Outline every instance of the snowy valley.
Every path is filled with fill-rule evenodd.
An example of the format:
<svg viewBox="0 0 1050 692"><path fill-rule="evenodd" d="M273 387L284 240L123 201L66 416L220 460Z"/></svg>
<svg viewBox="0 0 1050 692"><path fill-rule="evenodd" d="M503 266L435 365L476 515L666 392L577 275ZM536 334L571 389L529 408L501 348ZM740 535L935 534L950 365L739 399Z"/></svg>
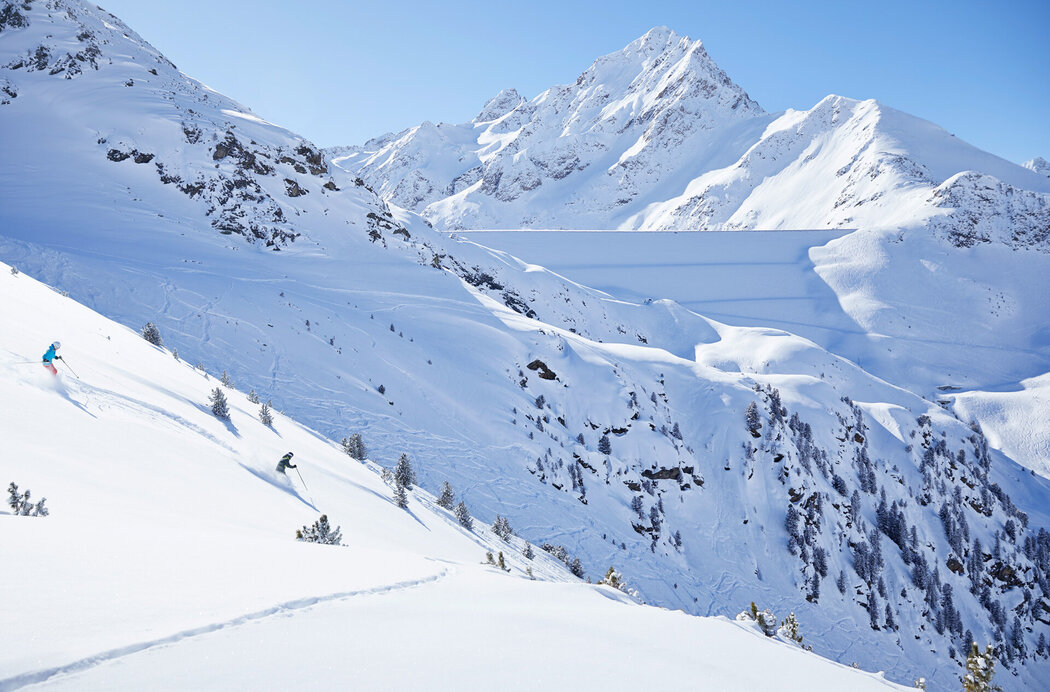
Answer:
<svg viewBox="0 0 1050 692"><path fill-rule="evenodd" d="M5 560L38 560L44 579L6 572L3 592L20 594L12 622L78 617L60 636L6 641L0 690L43 681L73 689L140 687L164 674L174 689L203 684L187 659L232 657L244 664L208 667L213 686L323 686L350 680L369 690L385 686L399 641L428 655L393 686L622 687L627 679L665 690L706 674L722 688L779 688L783 678L807 681L804 690L892 686L847 667L852 663L906 685L923 676L931 689L956 689L970 641L997 646L1000 684L1010 690L1050 686L1050 438L1046 375L1050 370L1047 178L960 143L937 127L875 103L830 97L810 111L768 115L718 68L699 44L660 28L592 66L577 82L529 100L505 91L468 125L428 125L352 148L325 151L186 76L116 17L78 0L4 2L0 11L0 104L0 261L4 320L22 327L3 336L6 475L52 505L52 517L3 517ZM805 643L838 666L739 624L692 615L733 617L752 602L800 621ZM839 229L824 233L716 234L452 233L476 228ZM283 413L271 430L232 388L230 423L215 420L205 403L221 372ZM689 614L633 605L619 592L583 584L538 546L545 543L594 582L614 565L645 602ZM420 488L402 511L376 471L411 457ZM342 528L348 548L302 545L291 536L324 512ZM24 364L57 338L81 380ZM478 520L467 532L432 499L447 480ZM270 471L286 450L301 458L309 492ZM372 462L354 462L329 440L362 434ZM320 678L300 679L275 652L290 645ZM178 360L134 333L152 321ZM486 526L505 516L519 536L502 542ZM478 563L502 549L511 574ZM520 556L525 539L537 547L534 562Z"/></svg>

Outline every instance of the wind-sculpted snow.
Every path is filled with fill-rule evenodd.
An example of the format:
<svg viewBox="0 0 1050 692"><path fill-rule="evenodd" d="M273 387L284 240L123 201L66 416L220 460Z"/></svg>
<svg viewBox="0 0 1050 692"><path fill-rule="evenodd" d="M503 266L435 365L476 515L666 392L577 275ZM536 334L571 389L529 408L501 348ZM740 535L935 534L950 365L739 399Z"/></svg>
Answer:
<svg viewBox="0 0 1050 692"><path fill-rule="evenodd" d="M182 360L221 373L334 439L359 431L378 462L390 467L402 452L413 457L421 486L433 492L447 479L482 523L506 516L520 536L595 579L614 565L647 601L697 614L734 615L753 601L782 615L795 611L815 651L908 681L924 675L937 690L955 687L966 638L998 644L1007 686L1046 686L1038 635L1046 633L1048 486L989 445L984 432L929 401L810 340L779 330L721 325L660 296L633 300L603 293L505 253L435 231L418 217L382 201L351 174L327 165L315 147L180 76L101 12L69 1L27 9L28 26L4 30L4 65L45 41L72 47L84 26L102 26L98 67L69 80L21 67L2 71L19 95L0 108L0 127L12 135L0 167L0 257L135 330L152 321ZM766 116L716 69L698 44L659 30L593 66L577 86L561 87L527 103L506 92L479 115L497 120L464 128L435 126L386 142L374 165L401 166L390 148L417 135L435 137L434 166L452 171L463 200L479 194L542 210L535 195L570 182L593 219L608 211L599 189L656 190L660 171L639 163L656 151L733 166L742 141L752 153L724 183L748 196L795 193L780 177L801 157L842 168L854 154L836 149L828 130L885 128L841 178L861 191L875 169L925 200L941 173L938 167L891 155L885 113L875 104L832 99L810 114ZM128 356L127 338L72 324L54 301L34 296L9 323L33 322L24 342L7 346L12 361L36 358L35 344L61 337L69 356L92 353L82 386L57 402L79 412L66 437L132 418L152 437L193 436L192 474L180 471L181 453L157 443L159 464L134 467L122 484L159 472L179 498L192 498L198 477L207 476L205 507L223 503L221 493L245 484L237 506L262 512L269 497L292 514L266 517L267 532L337 503L357 521L389 505L385 487L357 472L341 472L327 441L308 433L264 429L237 399L230 423L213 421L204 401L212 382L163 353L165 366ZM853 233L814 250L816 267L867 339L887 312L870 291L882 249L900 247L888 234ZM465 566L467 550L492 549L421 512L427 501L413 501L412 510L367 520L369 555L378 560L385 541L417 547L432 535ZM291 441L323 460L312 500L277 488L270 467ZM475 126L485 131L485 151L454 172L458 144L473 148ZM119 641L21 671L46 670L127 645ZM150 383L176 369L197 384L172 384L176 397ZM564 147L532 124L554 122L571 130ZM935 239L929 247L985 258L984 246L953 248ZM608 87L616 77L640 88L621 100ZM121 506L145 514L153 498L130 495ZM672 103L687 103L696 116L677 121ZM513 539L515 569L524 574L520 539ZM848 251L853 242L880 250L861 257ZM47 417L30 416L37 441ZM192 631L202 623L179 623L168 632ZM429 195L427 172L412 188ZM19 382L18 391L37 398L32 383ZM67 473L73 456L55 453ZM197 195L177 187L203 184Z"/></svg>

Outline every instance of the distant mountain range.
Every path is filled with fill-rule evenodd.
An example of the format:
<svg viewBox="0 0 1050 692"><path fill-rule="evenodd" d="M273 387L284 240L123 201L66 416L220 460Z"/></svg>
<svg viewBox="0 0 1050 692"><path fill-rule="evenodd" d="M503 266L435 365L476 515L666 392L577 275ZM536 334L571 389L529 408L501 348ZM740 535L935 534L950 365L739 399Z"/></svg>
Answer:
<svg viewBox="0 0 1050 692"><path fill-rule="evenodd" d="M1050 249L1050 183L1037 165L1028 170L971 146L935 125L875 102L830 95L809 110L768 114L715 64L701 43L658 27L617 52L599 58L571 84L555 86L528 101L512 89L501 92L468 124L425 124L358 145L327 150L335 164L362 177L388 201L421 214L439 229L526 228L676 230L895 227L930 225L962 245L993 240Z"/></svg>

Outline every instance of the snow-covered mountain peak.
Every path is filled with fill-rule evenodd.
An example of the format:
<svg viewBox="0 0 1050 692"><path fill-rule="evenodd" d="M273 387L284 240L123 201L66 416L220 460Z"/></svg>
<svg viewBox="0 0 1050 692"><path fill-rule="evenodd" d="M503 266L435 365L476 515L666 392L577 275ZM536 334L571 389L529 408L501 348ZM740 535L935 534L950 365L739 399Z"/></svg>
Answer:
<svg viewBox="0 0 1050 692"><path fill-rule="evenodd" d="M488 101L472 122L477 123L488 123L499 119L527 101L514 88L501 90L497 95Z"/></svg>
<svg viewBox="0 0 1050 692"><path fill-rule="evenodd" d="M657 27L622 49L596 59L573 83L554 86L527 102L514 90L503 91L487 103L475 119L442 134L442 148L435 148L430 128L382 136L359 147L334 148L327 153L337 165L370 181L383 197L447 227L560 226L561 205L565 199L578 217L597 220L590 227L608 226L608 207L619 208L637 199L663 198L667 192L656 192L666 180L667 172L697 159L723 161L724 139L739 137L727 130L745 129L765 112L713 62L701 43ZM537 195L556 202L552 205L524 204ZM509 217L495 210L508 204L516 208Z"/></svg>
<svg viewBox="0 0 1050 692"><path fill-rule="evenodd" d="M1050 162L1041 157L1036 157L1023 163L1023 167L1033 171L1041 175L1050 177Z"/></svg>

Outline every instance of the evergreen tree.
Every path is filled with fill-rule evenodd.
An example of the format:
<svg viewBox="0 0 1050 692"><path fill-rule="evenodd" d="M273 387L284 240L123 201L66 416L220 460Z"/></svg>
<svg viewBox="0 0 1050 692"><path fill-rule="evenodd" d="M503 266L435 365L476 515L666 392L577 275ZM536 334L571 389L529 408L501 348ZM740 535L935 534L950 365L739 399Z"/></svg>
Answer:
<svg viewBox="0 0 1050 692"><path fill-rule="evenodd" d="M177 360L179 359L179 356L177 348L173 348L172 351L173 358Z"/></svg>
<svg viewBox="0 0 1050 692"><path fill-rule="evenodd" d="M364 461L367 457L367 452L360 434L354 432L349 438L344 438L341 442L344 451L351 457L359 461Z"/></svg>
<svg viewBox="0 0 1050 692"><path fill-rule="evenodd" d="M643 505L643 501L641 496L634 496L631 501L630 505L632 510L638 515L639 519L644 520Z"/></svg>
<svg viewBox="0 0 1050 692"><path fill-rule="evenodd" d="M967 674L962 678L963 688L966 692L1001 692L1001 687L991 684L994 676L995 656L992 646L988 645L983 653L979 652L977 642L971 642L971 649L966 662Z"/></svg>
<svg viewBox="0 0 1050 692"><path fill-rule="evenodd" d="M395 478L397 482L404 486L404 488L410 490L416 482L416 476L408 456L403 453L400 457L397 465L394 471Z"/></svg>
<svg viewBox="0 0 1050 692"><path fill-rule="evenodd" d="M213 414L218 418L225 420L230 420L230 415L227 404L227 400L220 388L216 387L212 392L210 396L211 406Z"/></svg>
<svg viewBox="0 0 1050 692"><path fill-rule="evenodd" d="M501 569L509 572L510 568L506 564L504 556L502 551L498 551L497 562L497 566Z"/></svg>
<svg viewBox="0 0 1050 692"><path fill-rule="evenodd" d="M301 541L327 544L334 545L341 545L341 527L331 528L326 514L321 516L312 526L306 526L296 531L296 539Z"/></svg>
<svg viewBox="0 0 1050 692"><path fill-rule="evenodd" d="M473 520L464 502L462 500L456 507L455 513L461 525L471 531L473 527Z"/></svg>
<svg viewBox="0 0 1050 692"><path fill-rule="evenodd" d="M800 634L798 623L793 612L783 620L777 634L783 637L792 640L801 645L804 637Z"/></svg>
<svg viewBox="0 0 1050 692"><path fill-rule="evenodd" d="M758 431L762 426L756 403L752 400L747 407L745 413L745 417L746 427L753 437L758 437L759 435Z"/></svg>
<svg viewBox="0 0 1050 692"><path fill-rule="evenodd" d="M259 414L259 418L261 422L265 425L269 427L273 425L273 419L270 407L265 403L261 405Z"/></svg>
<svg viewBox="0 0 1050 692"><path fill-rule="evenodd" d="M233 388L233 383L226 370L224 370L220 381L221 381L222 385L228 388Z"/></svg>
<svg viewBox="0 0 1050 692"><path fill-rule="evenodd" d="M407 494L405 487L401 481L401 479L395 476L394 500L397 506L403 509L407 508L408 504Z"/></svg>
<svg viewBox="0 0 1050 692"><path fill-rule="evenodd" d="M597 449L599 453L606 455L611 455L612 450L611 445L609 438L607 434L603 434L598 443Z"/></svg>
<svg viewBox="0 0 1050 692"><path fill-rule="evenodd" d="M571 573L577 577L582 579L585 574L582 564L578 558L574 558L569 566Z"/></svg>
<svg viewBox="0 0 1050 692"><path fill-rule="evenodd" d="M523 555L526 559L533 560L535 556L532 545L526 540L525 546L523 550Z"/></svg>
<svg viewBox="0 0 1050 692"><path fill-rule="evenodd" d="M152 322L147 322L145 326L142 329L141 336L150 343L159 347L163 347L163 342L158 329Z"/></svg>
<svg viewBox="0 0 1050 692"><path fill-rule="evenodd" d="M255 404L259 404L260 400L254 389L251 389L247 396L247 400L251 403Z"/></svg>
<svg viewBox="0 0 1050 692"><path fill-rule="evenodd" d="M446 481L444 481L441 490L441 494L437 502L438 505L446 509L452 510L454 506L454 491L451 485Z"/></svg>
<svg viewBox="0 0 1050 692"><path fill-rule="evenodd" d="M22 504L22 495L19 491L17 484L13 482L10 482L8 490L9 494L8 503L12 510L12 514L17 515L19 514Z"/></svg>
<svg viewBox="0 0 1050 692"><path fill-rule="evenodd" d="M600 585L606 585L621 591L626 591L626 586L620 573L616 571L614 567L610 566L604 577L597 583Z"/></svg>
<svg viewBox="0 0 1050 692"><path fill-rule="evenodd" d="M503 540L508 541L513 532L508 520L504 516L498 515L492 527L492 531Z"/></svg>

